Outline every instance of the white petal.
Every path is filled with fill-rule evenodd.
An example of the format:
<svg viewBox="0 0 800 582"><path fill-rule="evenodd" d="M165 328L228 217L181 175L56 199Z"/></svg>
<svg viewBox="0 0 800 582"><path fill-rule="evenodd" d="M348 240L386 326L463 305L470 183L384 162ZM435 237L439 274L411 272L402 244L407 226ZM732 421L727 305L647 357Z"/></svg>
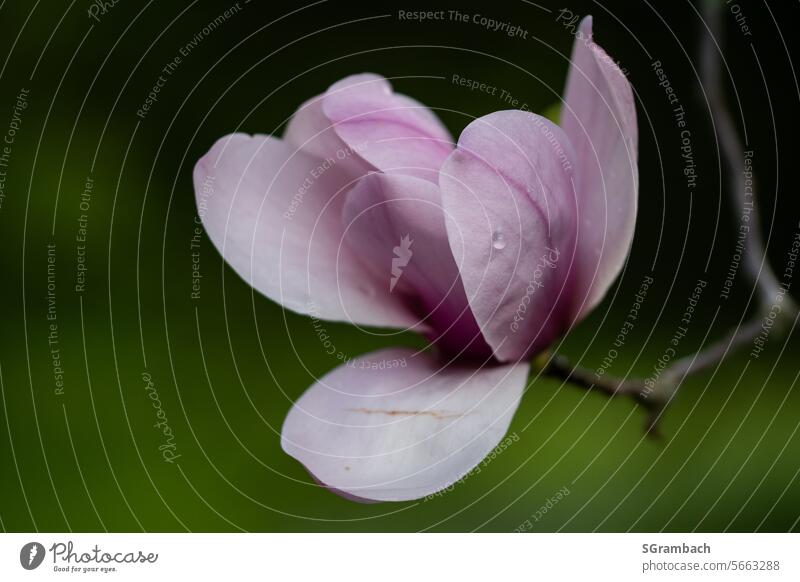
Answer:
<svg viewBox="0 0 800 582"><path fill-rule="evenodd" d="M506 433L524 390L529 367L527 363L482 368L445 364L430 353L419 354L407 349L387 349L364 356L335 369L307 390L290 411L282 430L282 445L285 451L299 461L321 482L331 489L349 496L376 501L401 501L419 498L445 488L462 478L492 450Z"/></svg>

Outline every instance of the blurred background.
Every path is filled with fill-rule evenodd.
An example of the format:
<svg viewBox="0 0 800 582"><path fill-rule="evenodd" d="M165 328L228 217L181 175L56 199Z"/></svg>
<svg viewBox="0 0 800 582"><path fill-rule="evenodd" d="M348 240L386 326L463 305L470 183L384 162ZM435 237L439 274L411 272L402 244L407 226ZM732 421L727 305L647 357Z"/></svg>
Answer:
<svg viewBox="0 0 800 582"><path fill-rule="evenodd" d="M369 71L389 77L396 88L435 109L456 137L472 118L511 107L502 94L535 112L552 112L563 90L573 38L572 17L593 14L595 39L624 68L635 90L640 132L640 207L632 254L624 273L603 304L556 348L578 364L614 375L648 377L667 347L699 279L707 283L677 354L686 355L723 336L752 312L752 286L739 268L727 299L721 296L735 259L741 209L733 208L722 189L740 177L725 169L699 79L698 45L707 28L692 2L435 2L400 3L324 1L309 4L249 1L0 1L0 134L0 274L0 527L7 531L514 531L797 531L800 512L800 394L794 329L773 331L758 358L743 350L684 383L662 421L662 439L645 437L642 411L630 400L604 398L552 380L532 380L510 430L515 442L442 495L409 503L361 505L340 498L316 486L302 467L279 448L280 426L294 399L339 362L324 351L311 323L256 294L227 267L197 224L191 173L195 161L220 137L235 131L278 134L299 104L348 74ZM791 28L800 15L798 3L736 0L723 5L722 84L739 132L751 152L770 263L781 280L800 221L796 198L796 111L800 94L793 62L798 40ZM415 336L378 337L341 324L324 324L338 351L353 356L396 344L421 345ZM688 186L682 138L673 110L683 106L696 174L695 187ZM652 277L636 323L622 347L613 343L641 288ZM400 18L400 10L458 10L470 18L420 22ZM513 37L473 22L475 14L519 27ZM498 87L494 95L454 84L453 75ZM671 103L659 67L679 101Z"/></svg>

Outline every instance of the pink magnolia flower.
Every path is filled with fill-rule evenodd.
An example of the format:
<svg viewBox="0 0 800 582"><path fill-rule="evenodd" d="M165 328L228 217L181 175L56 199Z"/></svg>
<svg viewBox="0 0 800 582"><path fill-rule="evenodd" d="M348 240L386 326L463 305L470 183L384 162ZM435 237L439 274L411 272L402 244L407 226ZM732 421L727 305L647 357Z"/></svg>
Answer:
<svg viewBox="0 0 800 582"><path fill-rule="evenodd" d="M263 294L294 312L363 325L413 329L429 338L434 348L420 352L398 348L374 352L344 363L313 384L291 408L282 430L282 446L322 484L344 496L363 500L392 501L416 499L448 487L475 467L503 439L526 386L530 358L551 344L599 303L624 264L633 235L637 200L637 123L631 87L619 68L591 38L591 19L583 20L574 46L560 126L527 111L499 111L471 122L456 143L435 115L417 101L394 92L386 79L370 73L347 77L298 108L281 139L265 135L234 134L220 139L196 165L194 177L200 213L210 238L237 273Z"/></svg>

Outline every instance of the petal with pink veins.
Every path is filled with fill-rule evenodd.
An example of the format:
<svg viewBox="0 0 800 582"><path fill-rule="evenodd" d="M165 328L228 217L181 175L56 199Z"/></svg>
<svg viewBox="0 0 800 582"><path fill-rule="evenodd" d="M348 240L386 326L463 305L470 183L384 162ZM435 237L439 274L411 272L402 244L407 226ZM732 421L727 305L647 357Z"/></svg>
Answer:
<svg viewBox="0 0 800 582"><path fill-rule="evenodd" d="M578 317L584 315L600 302L625 263L633 237L637 210L638 177L637 156L637 120L632 88L626 77L615 63L592 39L592 19L586 16L581 24L574 44L561 119L561 125L575 147L577 166L579 232L576 257L576 303L572 311Z"/></svg>
<svg viewBox="0 0 800 582"><path fill-rule="evenodd" d="M436 182L440 165L453 149L453 138L434 113L421 103L404 95L395 93L386 78L373 74L361 74L347 77L331 86L323 97L322 108L325 115L335 127L335 131L345 143L379 171L412 175Z"/></svg>
<svg viewBox="0 0 800 582"><path fill-rule="evenodd" d="M432 353L416 353L407 349L389 349L365 355L335 369L309 388L292 407L283 426L281 440L283 449L304 465L314 478L332 490L350 497L376 501L402 501L416 499L446 488L468 474L498 443L507 431L524 390L529 367L527 363L482 368L443 363Z"/></svg>
<svg viewBox="0 0 800 582"><path fill-rule="evenodd" d="M349 180L339 168L272 137L233 134L217 141L208 153L199 160L194 169L194 182L199 215L210 238L230 266L246 281L263 294L290 310L324 319L380 326L404 327L416 324L418 319L362 266L351 248L343 244L342 209Z"/></svg>
<svg viewBox="0 0 800 582"><path fill-rule="evenodd" d="M572 295L570 272L573 259L576 233L576 195L573 182L574 155L570 141L558 127L543 117L522 111L500 111L475 120L462 132L456 151L447 159L440 173L440 184L450 244L473 312L486 340L501 361L513 361L540 351L565 331L569 324L568 309Z"/></svg>

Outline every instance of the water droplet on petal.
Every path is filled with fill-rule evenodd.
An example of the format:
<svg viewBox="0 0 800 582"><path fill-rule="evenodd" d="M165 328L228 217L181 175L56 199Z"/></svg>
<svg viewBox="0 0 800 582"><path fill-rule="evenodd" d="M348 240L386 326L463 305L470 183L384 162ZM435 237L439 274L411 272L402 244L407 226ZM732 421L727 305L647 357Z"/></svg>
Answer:
<svg viewBox="0 0 800 582"><path fill-rule="evenodd" d="M501 250L506 247L506 243L504 235L498 230L493 233L492 238L492 245L494 249Z"/></svg>

